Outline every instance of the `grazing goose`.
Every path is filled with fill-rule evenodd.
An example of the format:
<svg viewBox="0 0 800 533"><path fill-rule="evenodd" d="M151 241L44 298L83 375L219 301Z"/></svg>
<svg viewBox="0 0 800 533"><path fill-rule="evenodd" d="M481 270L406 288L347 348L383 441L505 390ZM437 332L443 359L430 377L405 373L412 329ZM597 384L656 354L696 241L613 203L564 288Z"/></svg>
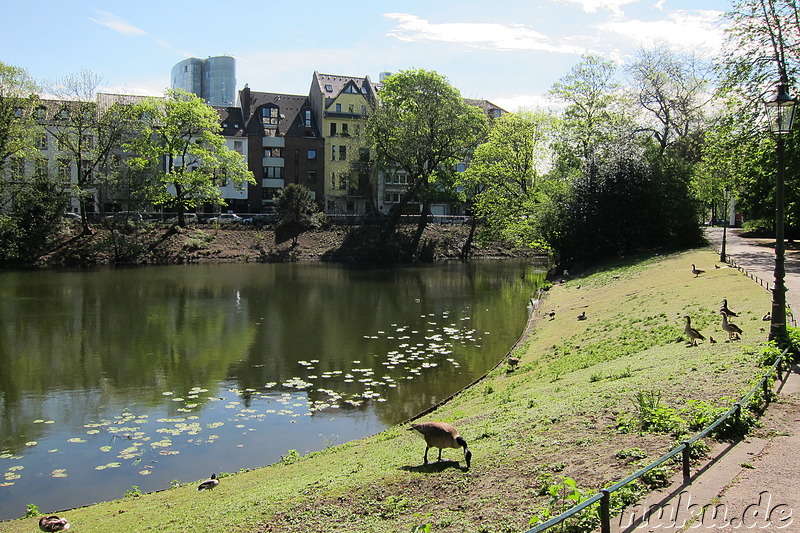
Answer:
<svg viewBox="0 0 800 533"><path fill-rule="evenodd" d="M695 265L696 264L692 264L692 275L693 273L695 277L697 277L701 274L705 273L705 271L700 269L697 269Z"/></svg>
<svg viewBox="0 0 800 533"><path fill-rule="evenodd" d="M586 320L587 318L585 311L583 311L579 316L578 314L577 320Z"/></svg>
<svg viewBox="0 0 800 533"><path fill-rule="evenodd" d="M691 320L688 315L684 317L686 321L684 332L689 339L691 346L697 346L697 340L705 340L705 337L696 329L691 327Z"/></svg>
<svg viewBox="0 0 800 533"><path fill-rule="evenodd" d="M507 361L508 365L514 368L519 364L520 360L520 358L516 357L508 357Z"/></svg>
<svg viewBox="0 0 800 533"><path fill-rule="evenodd" d="M39 530L46 532L55 532L70 529L70 524L66 519L53 515L46 517L44 516L39 519Z"/></svg>
<svg viewBox="0 0 800 533"><path fill-rule="evenodd" d="M548 313L549 319L552 320L555 318L556 314L555 310L550 310Z"/></svg>
<svg viewBox="0 0 800 533"><path fill-rule="evenodd" d="M424 456L424 464L428 463L427 456L428 450L433 447L439 448L438 461L441 461L442 448L456 448L463 447L464 451L467 469L470 467L472 452L468 450L466 441L461 437L456 429L450 424L439 421L412 424L409 430L416 430L422 434L426 442L426 448Z"/></svg>
<svg viewBox="0 0 800 533"><path fill-rule="evenodd" d="M762 321L771 321L771 312L767 312L766 314L762 316Z"/></svg>
<svg viewBox="0 0 800 533"><path fill-rule="evenodd" d="M732 323L728 323L727 314L721 310L720 313L722 316L722 321L721 328L729 334L729 340L735 340L740 338L742 331L739 327Z"/></svg>
<svg viewBox="0 0 800 533"><path fill-rule="evenodd" d="M723 299L723 302L719 310L724 313L728 316L737 317L737 313L736 313L729 309L727 303L727 299Z"/></svg>
<svg viewBox="0 0 800 533"><path fill-rule="evenodd" d="M213 473L209 478L201 482L197 489L199 491L207 490L208 489L212 489L218 485L219 481L215 473Z"/></svg>

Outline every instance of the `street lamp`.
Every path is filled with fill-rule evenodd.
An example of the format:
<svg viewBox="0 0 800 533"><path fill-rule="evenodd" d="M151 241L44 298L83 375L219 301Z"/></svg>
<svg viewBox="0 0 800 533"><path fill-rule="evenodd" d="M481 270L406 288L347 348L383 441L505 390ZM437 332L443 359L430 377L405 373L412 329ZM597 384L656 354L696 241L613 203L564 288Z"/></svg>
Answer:
<svg viewBox="0 0 800 533"><path fill-rule="evenodd" d="M723 209L723 232L722 243L720 253L720 262L726 262L726 238L727 228L729 224L730 212L730 206L731 192L728 186L726 185L723 192L724 196Z"/></svg>
<svg viewBox="0 0 800 533"><path fill-rule="evenodd" d="M766 110L769 117L770 129L776 136L777 171L776 178L775 258L774 281L769 339L781 342L787 340L786 319L786 295L784 258L785 254L784 231L784 173L785 169L784 146L784 136L791 132L797 101L789 95L788 84L783 78L777 87L777 94L771 97L765 101Z"/></svg>

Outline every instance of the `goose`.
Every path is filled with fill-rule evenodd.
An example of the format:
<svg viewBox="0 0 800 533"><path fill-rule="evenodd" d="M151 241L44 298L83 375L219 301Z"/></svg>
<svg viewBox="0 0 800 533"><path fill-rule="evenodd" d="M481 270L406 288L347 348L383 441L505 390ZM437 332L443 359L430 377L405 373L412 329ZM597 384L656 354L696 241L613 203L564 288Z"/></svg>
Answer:
<svg viewBox="0 0 800 533"><path fill-rule="evenodd" d="M456 429L451 424L439 421L432 421L412 424L409 430L415 430L422 434L426 443L426 447L424 457L424 464L428 464L427 455L430 448L435 447L439 449L438 461L441 461L442 448L456 448L463 447L464 451L467 469L470 467L472 452L468 449L466 441L461 437Z"/></svg>
<svg viewBox="0 0 800 533"><path fill-rule="evenodd" d="M762 316L762 321L770 321L771 319L771 312L767 312L766 314Z"/></svg>
<svg viewBox="0 0 800 533"><path fill-rule="evenodd" d="M586 320L587 318L585 311L583 311L579 316L578 314L577 320Z"/></svg>
<svg viewBox="0 0 800 533"><path fill-rule="evenodd" d="M520 360L520 358L516 357L508 357L507 362L510 367L514 368L519 364Z"/></svg>
<svg viewBox="0 0 800 533"><path fill-rule="evenodd" d="M689 339L691 346L697 346L697 339L705 341L705 337L696 329L691 327L691 318L687 315L683 318L685 318L686 322L684 332Z"/></svg>
<svg viewBox="0 0 800 533"><path fill-rule="evenodd" d="M46 532L55 532L69 529L70 525L68 521L55 515L45 517L45 515L39 519L39 530Z"/></svg>
<svg viewBox="0 0 800 533"><path fill-rule="evenodd" d="M723 299L723 300L722 304L720 308L720 312L724 312L727 316L738 317L737 313L736 313L729 309L727 303L727 299Z"/></svg>
<svg viewBox="0 0 800 533"><path fill-rule="evenodd" d="M695 265L696 264L692 264L692 275L693 273L695 277L697 277L701 274L705 273L705 271L700 269L697 269Z"/></svg>
<svg viewBox="0 0 800 533"><path fill-rule="evenodd" d="M555 310L553 309L552 309L547 313L548 315L550 320L552 320L555 318L556 314Z"/></svg>
<svg viewBox="0 0 800 533"><path fill-rule="evenodd" d="M732 323L728 323L727 314L723 311L719 311L722 316L722 321L721 328L729 334L729 340L735 340L740 338L742 331L739 327Z"/></svg>
<svg viewBox="0 0 800 533"><path fill-rule="evenodd" d="M212 489L218 485L219 481L215 473L211 473L213 474L207 479L201 482L197 489L199 491L207 490L208 489Z"/></svg>
<svg viewBox="0 0 800 533"><path fill-rule="evenodd" d="M709 341L711 344L715 344L718 342L712 337L714 336L709 336Z"/></svg>

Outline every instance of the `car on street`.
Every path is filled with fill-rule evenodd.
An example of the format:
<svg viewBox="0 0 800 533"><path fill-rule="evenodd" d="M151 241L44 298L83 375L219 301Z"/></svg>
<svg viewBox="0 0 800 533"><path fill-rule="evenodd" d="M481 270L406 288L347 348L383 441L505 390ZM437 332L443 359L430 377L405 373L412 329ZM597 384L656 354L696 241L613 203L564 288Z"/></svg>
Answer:
<svg viewBox="0 0 800 533"><path fill-rule="evenodd" d="M212 224L226 224L231 223L236 224L240 224L244 223L244 219L233 213L222 213L217 216L208 219L207 223Z"/></svg>

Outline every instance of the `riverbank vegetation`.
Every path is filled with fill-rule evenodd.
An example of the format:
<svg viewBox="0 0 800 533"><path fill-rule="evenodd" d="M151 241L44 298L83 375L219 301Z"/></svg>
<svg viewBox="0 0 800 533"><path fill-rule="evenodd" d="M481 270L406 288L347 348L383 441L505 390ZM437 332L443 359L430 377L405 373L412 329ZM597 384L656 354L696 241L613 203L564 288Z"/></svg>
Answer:
<svg viewBox="0 0 800 533"><path fill-rule="evenodd" d="M697 430L715 414L726 409L760 376L766 332L761 332L763 311L769 308L770 294L732 268L713 269L716 254L706 248L666 255L651 255L613 263L553 285L546 293L524 339L512 350L519 363L513 367L503 360L485 378L423 418L427 420L445 420L455 425L473 452L472 467L466 470L460 450L444 450L444 462L422 465L424 443L405 423L374 436L306 455L303 450L288 450L279 464L233 475L223 473L217 489L197 493L195 483L152 494L140 494L133 488L117 500L63 513L79 532L95 532L130 529L168 531L365 531L386 532L407 531L416 526L436 531L522 531L534 520L565 505L552 495L575 484L578 491L594 491L625 477ZM738 311L737 324L745 331L741 341L725 342L717 310L724 297ZM677 464L655 472L628 492L624 504L667 481ZM691 315L693 326L719 342L690 347L683 332L684 316ZM0 523L0 531L17 533L35 528L34 518ZM697 278L691 274L691 263L708 268ZM198 467L198 482L211 474ZM586 321L576 318L585 311Z"/></svg>

